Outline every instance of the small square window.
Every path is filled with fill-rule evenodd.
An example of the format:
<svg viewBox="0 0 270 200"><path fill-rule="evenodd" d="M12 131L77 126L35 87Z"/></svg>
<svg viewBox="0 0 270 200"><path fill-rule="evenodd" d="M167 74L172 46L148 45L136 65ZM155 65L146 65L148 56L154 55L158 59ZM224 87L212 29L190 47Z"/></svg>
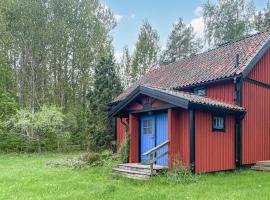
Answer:
<svg viewBox="0 0 270 200"><path fill-rule="evenodd" d="M225 131L225 116L217 115L213 115L212 118L212 127L213 131Z"/></svg>
<svg viewBox="0 0 270 200"><path fill-rule="evenodd" d="M195 88L194 90L194 94L196 94L200 96L206 96L207 95L206 92L206 88L205 87L201 87L199 88Z"/></svg>

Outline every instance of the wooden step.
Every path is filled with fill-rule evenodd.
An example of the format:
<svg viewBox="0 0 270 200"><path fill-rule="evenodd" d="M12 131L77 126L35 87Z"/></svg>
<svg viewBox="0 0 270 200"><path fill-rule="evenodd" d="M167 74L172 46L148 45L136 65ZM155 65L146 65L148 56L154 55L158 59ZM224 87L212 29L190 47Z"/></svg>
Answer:
<svg viewBox="0 0 270 200"><path fill-rule="evenodd" d="M255 164L252 168L253 170L262 171L270 171L270 160L266 160L264 161L257 161L256 166Z"/></svg>
<svg viewBox="0 0 270 200"><path fill-rule="evenodd" d="M148 165L137 163L126 163L124 164L119 164L119 167L134 169L149 169L150 171L150 165ZM153 165L153 169L158 171L161 170L167 170L168 168L167 166L155 165Z"/></svg>
<svg viewBox="0 0 270 200"><path fill-rule="evenodd" d="M118 168L114 168L113 171L120 174L124 175L130 178L145 179L149 179L151 174L150 175L150 171L146 172L147 171L139 171L124 169Z"/></svg>
<svg viewBox="0 0 270 200"><path fill-rule="evenodd" d="M252 167L253 170L260 171L270 171L270 167L262 166L261 166L256 165Z"/></svg>
<svg viewBox="0 0 270 200"><path fill-rule="evenodd" d="M127 163L123 164L119 164L118 167L114 168L113 171L114 172L118 173L130 178L141 179L149 179L151 176L151 172L150 167L149 165L145 165L138 163ZM155 175L160 171L169 169L166 167L158 165L155 165L153 166L154 170L154 174L152 175Z"/></svg>
<svg viewBox="0 0 270 200"><path fill-rule="evenodd" d="M258 166L269 166L270 168L270 161L268 160L266 161L259 161L255 164Z"/></svg>

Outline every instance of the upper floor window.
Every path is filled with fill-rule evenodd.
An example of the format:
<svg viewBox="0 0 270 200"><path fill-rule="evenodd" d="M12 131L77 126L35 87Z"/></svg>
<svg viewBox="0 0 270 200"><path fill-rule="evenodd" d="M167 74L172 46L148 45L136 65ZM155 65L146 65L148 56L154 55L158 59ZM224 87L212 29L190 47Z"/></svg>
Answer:
<svg viewBox="0 0 270 200"><path fill-rule="evenodd" d="M212 118L212 127L213 131L225 131L225 116L221 115L213 115Z"/></svg>
<svg viewBox="0 0 270 200"><path fill-rule="evenodd" d="M194 94L196 94L200 96L206 96L207 94L206 87L197 87L199 88L194 88Z"/></svg>

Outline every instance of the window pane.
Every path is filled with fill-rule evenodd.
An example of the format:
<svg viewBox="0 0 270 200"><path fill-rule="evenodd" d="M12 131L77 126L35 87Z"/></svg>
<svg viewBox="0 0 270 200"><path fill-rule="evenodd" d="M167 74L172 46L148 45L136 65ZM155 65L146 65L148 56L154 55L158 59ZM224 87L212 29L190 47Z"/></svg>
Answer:
<svg viewBox="0 0 270 200"><path fill-rule="evenodd" d="M146 127L147 127L147 120L144 120L143 122L143 126Z"/></svg>
<svg viewBox="0 0 270 200"><path fill-rule="evenodd" d="M221 116L214 116L213 119L212 124L213 122L213 129L219 130L223 130L225 127L225 118Z"/></svg>

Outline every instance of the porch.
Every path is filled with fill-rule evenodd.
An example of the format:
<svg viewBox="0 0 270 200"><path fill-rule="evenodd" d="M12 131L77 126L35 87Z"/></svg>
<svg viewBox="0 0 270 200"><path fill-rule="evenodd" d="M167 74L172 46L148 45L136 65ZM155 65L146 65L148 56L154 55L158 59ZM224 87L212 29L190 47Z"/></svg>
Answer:
<svg viewBox="0 0 270 200"><path fill-rule="evenodd" d="M124 141L126 133L129 133L130 141L130 146L129 163L145 163L145 160L152 160L149 155L144 154L168 140L168 145L153 155L157 158L153 164L163 165L169 168L173 167L175 161L180 161L184 167L188 167L194 172L203 172L233 169L235 168L235 145L236 139L235 125L237 117L245 113L245 109L235 105L229 104L198 95L172 90L165 90L140 86L136 89L123 101L113 107L110 115L118 118L116 122L117 126L116 135L118 144ZM218 134L212 128L212 113L222 113L226 118L223 123L227 127L223 134ZM195 168L195 155L197 152L196 161L197 165ZM209 144L208 148L205 147L205 141Z"/></svg>

